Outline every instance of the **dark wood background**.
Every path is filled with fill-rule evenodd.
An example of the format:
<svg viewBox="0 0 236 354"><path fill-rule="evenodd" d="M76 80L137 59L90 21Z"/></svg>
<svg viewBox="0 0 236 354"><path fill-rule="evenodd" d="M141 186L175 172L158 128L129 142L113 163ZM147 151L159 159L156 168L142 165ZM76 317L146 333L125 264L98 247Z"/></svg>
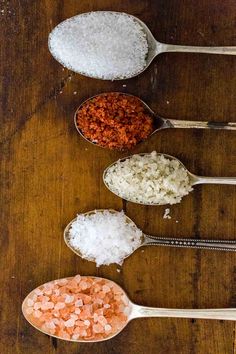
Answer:
<svg viewBox="0 0 236 354"><path fill-rule="evenodd" d="M144 73L137 78L118 82L100 81L83 77L63 69L51 56L47 47L48 34L59 22L76 14L93 10L109 10L124 11L137 16L146 23L159 41L176 44L195 45L236 45L236 0L124 0L57 1L43 0L0 0L1 95L0 158L0 199L1 207L0 222L1 246L0 326L1 334L0 353L5 354L92 354L235 354L235 326L234 322L181 319L149 319L133 321L121 334L112 340L98 344L77 344L54 340L32 328L21 315L21 302L28 292L46 281L78 273L103 276L115 281L125 288L131 299L139 304L162 307L193 308L236 307L236 254L207 251L146 247L144 252L138 251L123 264L120 274L115 266L96 268L94 264L80 259L65 246L62 235L64 227L77 213L99 208L123 209L145 232L155 235L231 239L235 238L235 215L236 209L235 186L199 186L180 204L171 207L171 220L162 219L165 207L145 207L123 202L104 188L101 177L104 168L123 154L97 148L81 140L73 126L73 112L83 100L97 93L114 90L123 91L140 96L159 114L166 117L195 120L236 121L236 57L173 53L160 55ZM133 151L150 152L154 150L171 154L181 159L193 173L212 176L236 176L236 133L227 131L167 130L159 133Z"/></svg>

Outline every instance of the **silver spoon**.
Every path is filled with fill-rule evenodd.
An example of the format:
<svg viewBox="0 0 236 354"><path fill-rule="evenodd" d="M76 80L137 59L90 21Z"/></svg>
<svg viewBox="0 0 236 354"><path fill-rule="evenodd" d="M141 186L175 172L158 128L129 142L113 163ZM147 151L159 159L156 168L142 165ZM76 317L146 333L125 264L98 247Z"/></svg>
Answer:
<svg viewBox="0 0 236 354"><path fill-rule="evenodd" d="M101 146L90 140L86 137L78 126L77 121L77 115L80 110L83 106L85 104L92 100L96 97L105 95L113 93L134 97L142 103L153 118L154 122L154 129L150 136L154 135L154 134L163 129L174 128L186 128L209 129L217 129L232 130L236 130L236 123L232 122L213 122L195 121L191 121L171 119L161 117L153 112L151 108L142 100L136 96L120 92L112 92L108 93L104 93L93 96L89 98L82 102L76 111L74 115L74 123L77 130L80 135L88 142L94 145Z"/></svg>
<svg viewBox="0 0 236 354"><path fill-rule="evenodd" d="M179 162L182 167L183 168L184 168L188 176L190 185L191 187L195 185L202 184L219 184L236 185L236 177L214 177L198 176L188 171L182 162L178 159L177 158L167 154L157 153L157 155L162 156L171 160L175 160ZM115 165L120 161L121 162L131 158L132 156L133 155L117 160L106 168L103 174L103 181L105 185L111 192L125 200L128 201L143 205L165 205L168 203L146 203L138 202L136 201L125 197L125 195L119 195L115 188L114 189L110 187L106 181L106 176L110 168L111 168ZM150 155L150 153L141 153L139 154L134 154L141 156Z"/></svg>
<svg viewBox="0 0 236 354"><path fill-rule="evenodd" d="M42 333L49 335L56 338L65 340L73 342L99 342L111 339L120 333L128 324L131 320L139 318L155 317L174 318L208 319L223 320L227 320L236 321L236 309L232 308L210 309L176 309L160 308L150 307L138 305L130 301L127 295L123 289L113 281L102 278L94 277L90 277L93 278L102 280L103 279L119 288L122 294L124 301L127 305L129 311L128 312L127 320L121 328L116 332L101 339L91 339L87 340L83 339L65 339L61 337L51 334L48 332L43 330L39 327L34 324L31 317L27 313L27 301L32 299L34 295L34 291L38 289L41 290L43 286L40 286L27 295L23 302L22 307L22 311L25 318L31 325ZM73 278L71 277L69 278L63 278L69 280Z"/></svg>
<svg viewBox="0 0 236 354"><path fill-rule="evenodd" d="M220 47L207 47L191 46L173 45L161 43L156 40L149 29L146 24L136 17L131 15L128 16L132 17L142 28L146 36L148 47L148 51L146 59L146 64L144 68L138 72L133 75L129 75L121 77L117 77L113 80L121 80L125 78L129 78L134 77L138 75L144 71L151 63L156 56L162 53L167 52L187 52L198 53L219 54L236 55L236 46ZM54 53L54 50L52 50L51 41L54 35L54 30L50 33L49 40L49 49L54 58L64 66L71 70L85 76L100 79L105 79L95 75L90 75L75 69L69 63L65 63L63 59L59 55ZM119 13L121 12L103 11L98 12L111 13ZM90 15L89 11L86 15ZM82 17L86 14L81 14ZM79 17L80 15L75 16ZM61 24L57 25L60 26Z"/></svg>
<svg viewBox="0 0 236 354"><path fill-rule="evenodd" d="M141 243L138 248L145 246L161 246L180 247L185 248L206 249L211 250L232 251L236 251L236 241L232 240L210 240L198 239L176 238L172 238L158 237L147 235L143 233ZM67 225L64 231L64 240L69 249L75 253L78 256L89 261L95 262L96 261L92 258L85 257L79 250L71 246L70 241L70 230L72 223L76 221L76 217ZM104 212L106 209L98 209L100 210L95 210L84 213L83 215L89 215L93 214L97 212ZM137 227L133 221L127 216L126 217L127 223L130 223ZM112 213L119 213L112 209L107 210ZM131 253L126 255L124 259L130 256L136 250Z"/></svg>

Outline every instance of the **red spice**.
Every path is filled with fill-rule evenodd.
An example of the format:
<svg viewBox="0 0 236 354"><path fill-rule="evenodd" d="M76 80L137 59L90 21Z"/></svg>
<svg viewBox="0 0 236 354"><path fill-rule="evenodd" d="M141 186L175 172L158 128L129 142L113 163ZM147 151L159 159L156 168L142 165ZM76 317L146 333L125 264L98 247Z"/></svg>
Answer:
<svg viewBox="0 0 236 354"><path fill-rule="evenodd" d="M78 112L76 120L78 127L86 138L99 145L111 149L119 149L117 150L129 149L135 146L136 144L145 139L154 131L153 122L153 118L142 103L137 97L131 96L121 93L107 93L96 96L84 103Z"/></svg>

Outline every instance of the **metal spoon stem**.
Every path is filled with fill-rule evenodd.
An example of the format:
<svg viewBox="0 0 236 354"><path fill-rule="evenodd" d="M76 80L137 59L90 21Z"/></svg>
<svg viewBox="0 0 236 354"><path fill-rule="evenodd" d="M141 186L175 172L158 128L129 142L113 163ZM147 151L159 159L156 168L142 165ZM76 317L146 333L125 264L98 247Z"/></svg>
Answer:
<svg viewBox="0 0 236 354"><path fill-rule="evenodd" d="M236 241L234 240L215 240L193 239L175 238L155 237L147 235L144 235L144 241L142 245L143 246L161 246L178 247L185 248L206 249L210 250L231 251L236 251Z"/></svg>
<svg viewBox="0 0 236 354"><path fill-rule="evenodd" d="M219 309L179 309L157 308L141 306L134 304L132 309L131 318L151 317L186 318L207 319L230 320L236 320L236 309L231 308Z"/></svg>
<svg viewBox="0 0 236 354"><path fill-rule="evenodd" d="M197 176L193 176L195 177L194 181L192 185L203 184L219 184L232 185L236 185L236 177L213 177Z"/></svg>
<svg viewBox="0 0 236 354"><path fill-rule="evenodd" d="M236 130L236 123L232 122L216 122L196 121L187 121L183 120L167 119L162 118L164 124L161 129L165 128L181 128L183 129L188 128L207 129L217 129ZM161 130L160 129L156 129L159 130Z"/></svg>
<svg viewBox="0 0 236 354"><path fill-rule="evenodd" d="M163 42L162 46L158 46L158 54L160 53L160 49L164 52L179 52L198 53L215 54L232 55L236 55L236 47L234 46L227 46L209 47L203 46L205 47L195 46L188 46L178 45L164 44ZM159 44L157 41L157 45Z"/></svg>

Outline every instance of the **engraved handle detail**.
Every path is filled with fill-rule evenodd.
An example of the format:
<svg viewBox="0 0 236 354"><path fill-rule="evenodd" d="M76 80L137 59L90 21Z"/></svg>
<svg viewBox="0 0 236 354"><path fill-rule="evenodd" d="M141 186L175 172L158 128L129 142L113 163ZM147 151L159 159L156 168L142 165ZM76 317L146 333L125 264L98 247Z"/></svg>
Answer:
<svg viewBox="0 0 236 354"><path fill-rule="evenodd" d="M236 251L236 241L234 240L207 240L193 239L171 238L157 237L149 236L145 235L145 237L143 245L160 246L178 247L185 248L207 249L209 250L232 251Z"/></svg>

